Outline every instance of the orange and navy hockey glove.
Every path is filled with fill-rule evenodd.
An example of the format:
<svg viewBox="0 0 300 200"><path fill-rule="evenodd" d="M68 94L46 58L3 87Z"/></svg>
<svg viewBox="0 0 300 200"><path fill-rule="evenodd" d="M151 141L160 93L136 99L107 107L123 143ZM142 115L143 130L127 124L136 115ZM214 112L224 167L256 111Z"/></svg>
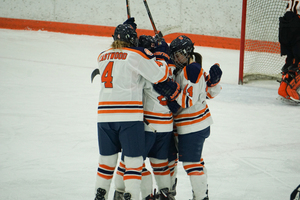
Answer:
<svg viewBox="0 0 300 200"><path fill-rule="evenodd" d="M181 91L180 85L176 82L173 81L169 79L168 80L160 83L154 84L153 87L156 91L158 93L166 97L169 101L173 101L177 98Z"/></svg>
<svg viewBox="0 0 300 200"><path fill-rule="evenodd" d="M157 60L164 60L168 63L170 62L169 51L169 45L163 40L159 43L160 42L156 42L154 52L155 57L156 55Z"/></svg>
<svg viewBox="0 0 300 200"><path fill-rule="evenodd" d="M210 87L212 87L218 84L219 83L222 76L222 71L219 64L217 63L215 64L210 68L209 73L210 78L209 79L207 82L207 86Z"/></svg>

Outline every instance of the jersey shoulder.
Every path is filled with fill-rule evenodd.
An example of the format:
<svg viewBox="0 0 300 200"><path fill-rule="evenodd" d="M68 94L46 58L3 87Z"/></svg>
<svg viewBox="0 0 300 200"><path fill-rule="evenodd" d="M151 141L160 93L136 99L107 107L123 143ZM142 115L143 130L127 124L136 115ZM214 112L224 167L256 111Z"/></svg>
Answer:
<svg viewBox="0 0 300 200"><path fill-rule="evenodd" d="M193 83L197 83L202 75L203 71L202 66L198 63L194 62L188 65L184 68L185 70L185 76L187 80L189 80Z"/></svg>
<svg viewBox="0 0 300 200"><path fill-rule="evenodd" d="M154 57L153 53L149 50L145 48L141 47L129 47L131 48L126 48L127 50L135 52L139 54L144 57L145 56L149 58L150 59L154 58Z"/></svg>

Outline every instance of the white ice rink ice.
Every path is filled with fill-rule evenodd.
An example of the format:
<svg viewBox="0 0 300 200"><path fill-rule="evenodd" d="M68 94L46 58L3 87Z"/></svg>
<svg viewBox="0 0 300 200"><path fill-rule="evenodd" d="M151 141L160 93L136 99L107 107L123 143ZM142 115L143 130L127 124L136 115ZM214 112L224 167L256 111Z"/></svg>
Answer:
<svg viewBox="0 0 300 200"><path fill-rule="evenodd" d="M98 157L97 134L96 126L99 79L95 78L94 83L90 81L91 72L97 67L96 58L100 52L107 49L113 38L106 38L55 33L40 31L23 31L0 29L0 170L0 200L94 200L94 187ZM276 100L279 83L260 81L253 84L237 85L238 73L239 51L199 47L195 49L203 55L203 66L206 71L215 63L219 63L224 73L221 82L223 89L215 99L208 101L214 122L210 136L205 143L203 155L208 170L209 200L288 200L291 193L300 183L300 132L299 127L300 107L288 105ZM176 199L181 200L192 199L192 194L188 178L179 162L177 194Z"/></svg>

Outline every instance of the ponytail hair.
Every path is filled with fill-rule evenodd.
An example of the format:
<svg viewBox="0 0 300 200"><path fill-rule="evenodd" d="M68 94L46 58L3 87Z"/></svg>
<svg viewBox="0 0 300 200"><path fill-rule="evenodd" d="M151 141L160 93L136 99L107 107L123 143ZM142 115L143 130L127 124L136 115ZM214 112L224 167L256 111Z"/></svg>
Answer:
<svg viewBox="0 0 300 200"><path fill-rule="evenodd" d="M195 58L195 62L199 63L202 67L202 55L200 53L194 52L192 53Z"/></svg>

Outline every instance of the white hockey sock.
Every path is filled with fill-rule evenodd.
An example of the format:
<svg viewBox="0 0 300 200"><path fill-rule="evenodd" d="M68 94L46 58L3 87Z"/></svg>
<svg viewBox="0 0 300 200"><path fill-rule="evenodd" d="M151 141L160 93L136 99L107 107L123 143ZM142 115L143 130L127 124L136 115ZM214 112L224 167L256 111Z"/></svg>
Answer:
<svg viewBox="0 0 300 200"><path fill-rule="evenodd" d="M190 178L190 180L193 192L195 197L194 200L201 200L207 196L206 192L207 190L207 177L203 171L203 165L198 162L183 162L183 165L185 170Z"/></svg>
<svg viewBox="0 0 300 200"><path fill-rule="evenodd" d="M153 180L151 172L149 171L145 168L145 164L144 164L142 173L141 188L142 199L145 199L147 196L152 194L153 192Z"/></svg>
<svg viewBox="0 0 300 200"><path fill-rule="evenodd" d="M153 169L153 171L157 186L158 186L158 190L160 190L164 188L166 188L170 189L171 185L170 171L168 165L168 160L166 159L162 159L150 158L151 165Z"/></svg>
<svg viewBox="0 0 300 200"><path fill-rule="evenodd" d="M124 182L123 177L125 170L125 165L123 161L120 161L119 165L116 172L114 179L115 189L116 190L120 192L125 192L125 186Z"/></svg>
<svg viewBox="0 0 300 200"><path fill-rule="evenodd" d="M105 156L99 155L98 168L96 179L95 188L95 194L97 193L97 189L100 188L105 189L106 191L105 199L108 199L108 193L110 189L111 182L113 177L114 170L116 166L117 162L118 154L116 154L109 156Z"/></svg>
<svg viewBox="0 0 300 200"><path fill-rule="evenodd" d="M171 189L170 187L171 191L173 189L172 187L175 185L177 176L177 165L178 159L177 158L176 160L169 162L168 166L170 170L171 183Z"/></svg>
<svg viewBox="0 0 300 200"><path fill-rule="evenodd" d="M138 200L140 199L141 185L142 172L143 164L143 158L142 156L138 157L129 157L125 156L124 159L126 170L123 177L125 186L125 192L127 192L131 194L131 200Z"/></svg>

